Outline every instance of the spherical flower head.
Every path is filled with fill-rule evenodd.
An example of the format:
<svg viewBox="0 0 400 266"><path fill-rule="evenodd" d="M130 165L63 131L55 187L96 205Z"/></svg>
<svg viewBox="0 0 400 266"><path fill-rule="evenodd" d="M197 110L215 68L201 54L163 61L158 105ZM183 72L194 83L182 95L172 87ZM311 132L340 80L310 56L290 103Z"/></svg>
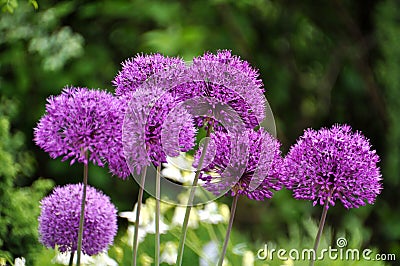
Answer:
<svg viewBox="0 0 400 266"><path fill-rule="evenodd" d="M248 128L253 128L261 123L265 117L265 111L266 101L262 82L258 78L258 71L250 66L248 62L240 59L238 56L232 55L230 51L222 50L215 54L207 52L201 56L194 58L192 64L188 67L183 79L177 86L171 86L170 92L175 95L178 101L184 101L200 97L203 102L200 108L207 109L208 114L203 114L219 123L214 123L216 129L222 128L219 119L229 120L229 114L224 113L228 105L241 119ZM203 126L204 116L199 120L197 116L195 119L197 126Z"/></svg>
<svg viewBox="0 0 400 266"><path fill-rule="evenodd" d="M314 205L318 204L323 205L328 201L326 208L335 205L336 200L340 200L347 209L352 208L357 208L367 203L372 204L382 188L380 170L377 165L379 158L375 150L371 150L371 146L368 139L363 136L361 132L352 132L351 126L345 125L335 125L330 128L323 128L317 131L312 129L307 129L304 133L291 148L284 161L284 182L287 187L293 191L294 198L301 199L312 200Z"/></svg>
<svg viewBox="0 0 400 266"><path fill-rule="evenodd" d="M194 126L201 127L213 124L213 129L222 131L230 127L241 128L253 128L261 123L265 117L265 111L266 101L262 84L258 78L258 73L245 61L227 51L218 51L216 55L208 53L194 59L192 64L186 65L181 61L157 55L139 56L124 63L123 68L114 81L114 85L121 86L116 88L116 94L128 98L127 112L125 116L123 139L125 157L133 170L137 175L151 162L157 165L166 161L166 155L177 156L182 151L188 151L194 146L193 141L195 134ZM181 106L186 111L178 111ZM163 140L170 140L170 145Z"/></svg>
<svg viewBox="0 0 400 266"><path fill-rule="evenodd" d="M121 157L121 152L118 153L118 143L119 138L114 136L120 135L122 130L122 122L120 113L117 109L116 98L111 94L105 91L95 90L83 88L66 87L59 96L52 96L47 99L46 109L46 113L40 120L34 130L34 140L38 146L50 154L53 159L63 155L62 161L71 159L71 165L76 161L86 164L90 161L98 165L103 167L107 161L114 163L116 157ZM86 159L86 153L90 155Z"/></svg>
<svg viewBox="0 0 400 266"><path fill-rule="evenodd" d="M226 64L238 70L246 76L252 79L259 89L264 92L263 82L259 78L259 74L258 70L252 67L247 61L243 60L238 56L232 54L231 50L218 50L215 54L208 52L205 53L201 56L194 59L195 60L216 61L221 63Z"/></svg>
<svg viewBox="0 0 400 266"><path fill-rule="evenodd" d="M209 152L206 153L204 161L210 163L202 170L206 172L200 178L206 182L203 186L216 194L218 194L225 190L229 189L228 194L234 196L237 194L247 196L248 198L261 201L272 197L274 190L280 190L282 187L281 176L280 174L283 161L280 150L280 142L262 129L257 130L259 131L249 130L240 136L233 137L229 134L224 132L216 132L211 135L211 139ZM196 162L201 154L202 153L196 153ZM212 172L216 173L219 175L208 174L206 174Z"/></svg>
<svg viewBox="0 0 400 266"><path fill-rule="evenodd" d="M151 163L157 166L166 162L167 155L175 157L181 152L189 151L195 144L195 136L196 131L194 126L192 117L183 106L177 105L177 103L171 95L159 88L155 87L151 90L144 88L140 88L133 93L121 97L125 103L126 111L123 128L123 144L125 157L132 173L139 174Z"/></svg>
<svg viewBox="0 0 400 266"><path fill-rule="evenodd" d="M119 98L114 98L113 107L112 111L115 117L113 121L110 121L111 130L110 131L112 135L110 135L108 140L107 145L109 151L105 156L110 172L115 175L124 179L130 175L130 171L127 163L125 157L123 149L123 125L126 108L125 102Z"/></svg>
<svg viewBox="0 0 400 266"><path fill-rule="evenodd" d="M47 247L52 248L58 247L61 252L75 252L77 249L77 244L81 203L83 184L72 184L61 187L56 187L50 195L40 201L41 213L39 217L39 239L42 244ZM82 245L82 253L89 255L94 255L107 250L112 243L117 231L117 211L114 205L110 201L109 197L92 187L88 186L87 188L85 212L84 217L84 227Z"/></svg>
<svg viewBox="0 0 400 266"><path fill-rule="evenodd" d="M156 53L147 55L139 54L135 57L127 60L122 63L122 68L115 78L112 83L116 87L115 92L117 96L123 95L130 92L134 92L144 82L154 74L164 71L170 68L174 68L176 66L183 66L185 65L184 61L180 58L174 57L166 57L160 54Z"/></svg>

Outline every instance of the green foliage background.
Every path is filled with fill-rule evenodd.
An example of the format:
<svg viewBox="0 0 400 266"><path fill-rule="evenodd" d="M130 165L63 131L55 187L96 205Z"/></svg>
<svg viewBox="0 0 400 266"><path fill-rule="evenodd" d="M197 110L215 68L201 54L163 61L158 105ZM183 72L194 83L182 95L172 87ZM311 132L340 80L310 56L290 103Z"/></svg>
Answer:
<svg viewBox="0 0 400 266"><path fill-rule="evenodd" d="M350 224L358 228L363 236L362 247L376 247L383 252L400 254L400 207L398 203L400 183L400 3L394 0L340 1L317 2L313 1L221 0L166 1L160 0L106 0L92 1L75 0L71 1L38 1L38 9L29 1L19 1L12 14L7 12L0 13L0 94L4 99L1 103L3 110L11 108L7 102L11 101L16 107L15 115L7 117L10 132L26 140L11 145L0 154L1 192L2 208L9 208L7 197L22 199L24 190L12 190L17 186L36 190L39 177L52 178L57 185L81 181L81 167L51 159L32 142L33 128L43 114L47 96L59 94L65 84L113 90L111 81L120 68L120 62L139 53L159 52L172 56L179 55L187 60L208 50L230 49L259 69L267 91L266 95L276 118L278 136L286 152L306 127L318 128L336 123L347 123L367 136L381 157L384 190L374 205L348 211L339 204L330 210L327 221L334 231L350 230L346 225ZM279 191L270 202L253 202L243 199L239 204L235 226L254 240L261 243L289 236L290 228L311 217L318 219L322 208L313 208L310 202L294 201L288 191ZM132 209L136 196L137 186L133 180L124 181L110 177L106 170L91 166L89 183L101 189L112 198L120 210ZM33 156L22 156L10 161L17 147L21 147ZM13 165L14 160L18 162L19 171L15 171L5 164ZM2 243L6 240L0 227ZM3 124L1 130L9 130Z"/></svg>

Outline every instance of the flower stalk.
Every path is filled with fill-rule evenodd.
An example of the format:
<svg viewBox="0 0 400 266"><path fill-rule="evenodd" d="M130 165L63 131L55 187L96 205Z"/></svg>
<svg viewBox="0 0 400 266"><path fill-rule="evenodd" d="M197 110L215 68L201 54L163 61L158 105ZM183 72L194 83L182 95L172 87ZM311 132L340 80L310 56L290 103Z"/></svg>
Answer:
<svg viewBox="0 0 400 266"><path fill-rule="evenodd" d="M231 209L230 219L229 220L228 227L227 229L225 238L224 243L220 257L218 264L218 266L222 266L223 264L224 257L225 257L230 235L232 228L236 210L237 206L238 198L239 198L239 194L236 193L236 194L233 198Z"/></svg>
<svg viewBox="0 0 400 266"><path fill-rule="evenodd" d="M202 167L206 154L210 139L211 130L213 129L213 123L209 123L203 147L201 154L196 172L192 185L189 196L188 203L186 208L184 220L182 228L182 232L178 248L178 252L176 265L181 266L182 264L184 248L186 237L191 209L195 194L195 192L198 182Z"/></svg>
<svg viewBox="0 0 400 266"><path fill-rule="evenodd" d="M326 219L327 214L328 210L328 205L331 198L332 192L333 194L333 189L331 189L328 197L323 207L323 211L321 216L317 234L314 245L313 249L315 255L317 252L317 251L321 237ZM316 256L312 256L310 263L310 266L314 266Z"/></svg>
<svg viewBox="0 0 400 266"><path fill-rule="evenodd" d="M81 253L82 247L83 234L84 224L84 218L86 199L86 193L88 181L88 151L85 151L84 173L83 178L83 187L82 196L81 207L79 225L78 237L77 252L77 266L80 266Z"/></svg>
<svg viewBox="0 0 400 266"><path fill-rule="evenodd" d="M155 265L159 266L160 262L160 180L161 164L157 167L156 180L156 203L155 222Z"/></svg>
<svg viewBox="0 0 400 266"><path fill-rule="evenodd" d="M136 214L135 226L133 242L133 248L132 265L135 266L137 265L137 260L138 242L140 214L142 203L143 196L144 192L144 186L146 173L147 167L145 167L141 176L139 189L138 196Z"/></svg>
<svg viewBox="0 0 400 266"><path fill-rule="evenodd" d="M69 264L69 266L73 266L74 253L76 253L72 251L70 255L70 258L68 266Z"/></svg>

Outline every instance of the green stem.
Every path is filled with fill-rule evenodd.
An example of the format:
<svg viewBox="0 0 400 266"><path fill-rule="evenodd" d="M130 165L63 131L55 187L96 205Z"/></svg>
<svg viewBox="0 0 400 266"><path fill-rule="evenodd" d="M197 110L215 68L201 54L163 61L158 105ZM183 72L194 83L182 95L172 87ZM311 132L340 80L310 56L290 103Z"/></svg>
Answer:
<svg viewBox="0 0 400 266"><path fill-rule="evenodd" d="M182 228L182 233L179 244L178 248L178 252L177 261L176 265L181 266L182 264L184 248L187 233L188 227L189 218L195 193L202 167L206 153L209 143L209 139L213 125L214 124L209 124L206 135L206 137L199 161L195 176L190 192L187 206L186 208L184 220Z"/></svg>
<svg viewBox="0 0 400 266"><path fill-rule="evenodd" d="M70 259L69 262L69 266L72 266L73 265L73 261L75 252L71 251Z"/></svg>
<svg viewBox="0 0 400 266"><path fill-rule="evenodd" d="M235 211L236 211L239 194L235 193L237 194L234 196L232 204L231 209L230 217L226 234L223 247L220 258L218 264L220 266L222 266L223 262L226 252L232 228L235 215Z"/></svg>
<svg viewBox="0 0 400 266"><path fill-rule="evenodd" d="M80 216L79 225L78 239L77 252L77 266L80 266L81 253L82 247L83 234L84 224L84 217L86 201L86 193L88 181L88 162L89 164L88 157L88 151L85 151L85 156L86 162L84 166L83 187Z"/></svg>
<svg viewBox="0 0 400 266"><path fill-rule="evenodd" d="M138 197L137 204L136 215L135 226L133 242L133 247L132 266L136 266L137 262L138 241L139 225L140 212L141 210L142 202L144 191L144 186L146 173L147 167L145 167L141 176L139 187Z"/></svg>
<svg viewBox="0 0 400 266"><path fill-rule="evenodd" d="M199 257L201 257L205 259L208 263L210 265L212 264L211 260L208 258L206 254L202 251L202 247L200 242L195 243L193 242L195 241L191 241L188 239L185 243L186 246L190 249ZM180 239L180 236L172 231L168 232L177 239ZM200 243L200 246L199 244Z"/></svg>
<svg viewBox="0 0 400 266"><path fill-rule="evenodd" d="M160 246L160 176L161 166L160 164L157 168L156 179L156 204L155 223L155 265L159 266Z"/></svg>
<svg viewBox="0 0 400 266"><path fill-rule="evenodd" d="M312 256L310 263L310 266L314 266L315 261L315 257L317 257L317 251L322 234L326 218L328 210L328 205L333 191L332 189L329 193L329 195L323 207L323 211L321 216L318 230L314 245L313 249L314 251L315 256Z"/></svg>

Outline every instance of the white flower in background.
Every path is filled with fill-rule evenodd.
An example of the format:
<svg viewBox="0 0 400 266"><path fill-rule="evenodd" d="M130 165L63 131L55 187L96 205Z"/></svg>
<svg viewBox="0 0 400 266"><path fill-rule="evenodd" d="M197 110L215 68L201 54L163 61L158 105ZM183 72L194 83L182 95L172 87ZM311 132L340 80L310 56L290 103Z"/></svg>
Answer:
<svg viewBox="0 0 400 266"><path fill-rule="evenodd" d="M118 263L113 259L109 257L107 253L101 253L93 257L94 259L94 261L92 265L99 266L118 266Z"/></svg>
<svg viewBox="0 0 400 266"><path fill-rule="evenodd" d="M57 251L57 253L55 257L51 260L51 263L56 264L68 265L69 264L70 256L70 252L61 253Z"/></svg>
<svg viewBox="0 0 400 266"><path fill-rule="evenodd" d="M191 156L183 152L181 152L179 156L175 157L173 157L167 156L167 160L168 164L175 166L177 168L187 172L192 172L196 171L196 168L193 167L194 158Z"/></svg>
<svg viewBox="0 0 400 266"><path fill-rule="evenodd" d="M89 256L82 253L81 254L81 265L84 266L118 266L118 263L113 259L109 257L107 253L100 253L94 256ZM58 251L55 257L51 260L51 263L56 264L69 265L69 262L71 254L70 252L66 252L62 253ZM76 265L77 256L75 251L74 257L73 264ZM15 264L15 266L23 265L24 266L26 264Z"/></svg>
<svg viewBox="0 0 400 266"><path fill-rule="evenodd" d="M177 226L181 226L183 225L186 209L186 207L178 206L176 206L172 220L172 225ZM196 208L192 208L190 213L188 225L189 228L193 228L194 229L198 228L199 224L199 220L198 211Z"/></svg>
<svg viewBox="0 0 400 266"><path fill-rule="evenodd" d="M239 243L235 245L234 245L232 249L232 252L233 254L241 256L245 254L247 245L246 243Z"/></svg>
<svg viewBox="0 0 400 266"><path fill-rule="evenodd" d="M134 225L129 225L127 229L127 236L126 240L125 238L123 239L125 243L129 245L131 247L133 247L133 243L135 227ZM146 230L139 227L138 234L138 242L140 243L144 241L145 237L147 234Z"/></svg>
<svg viewBox="0 0 400 266"><path fill-rule="evenodd" d="M147 233L145 229L150 222L151 216L145 204L142 204L142 206L139 219L140 225L139 223L138 236L138 242L141 243L144 239ZM137 204L135 204L134 210L130 212L121 212L120 211L119 216L123 218L127 218L129 222L135 223L136 218ZM133 245L134 234L135 228L136 225L129 225L127 229L127 239L125 239L126 244L127 244L132 247Z"/></svg>
<svg viewBox="0 0 400 266"><path fill-rule="evenodd" d="M147 199L145 203L147 209L148 209L152 216L156 215L155 214L156 203L156 199L151 197ZM171 209L174 205L161 201L160 204L160 214L163 215L167 210Z"/></svg>
<svg viewBox="0 0 400 266"><path fill-rule="evenodd" d="M247 250L247 251L244 252L242 260L242 265L245 266L254 266L255 259L254 255L252 251Z"/></svg>
<svg viewBox="0 0 400 266"><path fill-rule="evenodd" d="M211 202L205 205L204 204L204 208L198 211L199 219L202 222L213 224L217 224L220 222L221 222L225 221L224 216L222 216L219 212L218 206L217 203L213 202Z"/></svg>
<svg viewBox="0 0 400 266"><path fill-rule="evenodd" d="M160 259L161 262L164 262L170 265L174 265L176 263L177 255L177 244L173 242L169 241L165 244Z"/></svg>
<svg viewBox="0 0 400 266"><path fill-rule="evenodd" d="M161 172L162 176L181 183L184 184L192 184L195 176L196 169L192 167L193 159L191 159L182 152L179 156L175 157L171 157L167 156L167 163L163 163L164 167Z"/></svg>
<svg viewBox="0 0 400 266"><path fill-rule="evenodd" d="M71 254L71 252L66 252L60 253L62 252L57 251L56 255L51 261L51 263L56 264L69 265L70 258ZM94 261L94 259L90 256L81 253L81 265L93 265ZM75 251L73 263L76 264L77 256Z"/></svg>
<svg viewBox="0 0 400 266"><path fill-rule="evenodd" d="M140 254L139 261L139 265L144 266L151 266L154 261L152 257L151 257L145 253L141 255Z"/></svg>
<svg viewBox="0 0 400 266"><path fill-rule="evenodd" d="M138 239L139 243L143 242L147 234L155 234L155 208L156 202L154 198L148 198L144 204L142 204L139 220ZM169 226L165 223L162 214L166 212L166 211L173 206L161 202L160 207L160 234L165 234L169 230ZM119 216L123 218L127 218L129 222L134 223L136 220L137 204L135 204L134 210L129 212L120 212ZM129 225L127 231L127 237L125 240L126 244L132 247L133 243L134 233L135 229L135 225Z"/></svg>
<svg viewBox="0 0 400 266"><path fill-rule="evenodd" d="M14 264L14 266L25 266L25 262L26 262L24 257L20 257L22 258L16 258Z"/></svg>
<svg viewBox="0 0 400 266"><path fill-rule="evenodd" d="M219 213L223 216L225 224L226 223L228 223L230 218L230 209L228 205L224 204L219 204Z"/></svg>
<svg viewBox="0 0 400 266"><path fill-rule="evenodd" d="M150 210L149 206L146 204L142 204L140 214L139 220L140 226L145 225L146 225L151 222L151 217L154 216L154 210ZM121 212L120 211L119 216L123 218L127 218L129 222L135 223L136 221L137 203L136 203L133 211Z"/></svg>
<svg viewBox="0 0 400 266"><path fill-rule="evenodd" d="M169 227L164 221L163 217L161 216L160 215L159 228L160 234L166 234L169 229ZM147 232L145 233L154 234L155 234L155 219L154 219L143 229Z"/></svg>
<svg viewBox="0 0 400 266"><path fill-rule="evenodd" d="M212 241L211 241L204 245L204 246L202 250L205 257L200 257L199 264L199 266L212 266L217 265L219 258L219 252L220 248L216 242ZM222 265L224 266L228 266L229 265L228 260L226 257L225 258Z"/></svg>

